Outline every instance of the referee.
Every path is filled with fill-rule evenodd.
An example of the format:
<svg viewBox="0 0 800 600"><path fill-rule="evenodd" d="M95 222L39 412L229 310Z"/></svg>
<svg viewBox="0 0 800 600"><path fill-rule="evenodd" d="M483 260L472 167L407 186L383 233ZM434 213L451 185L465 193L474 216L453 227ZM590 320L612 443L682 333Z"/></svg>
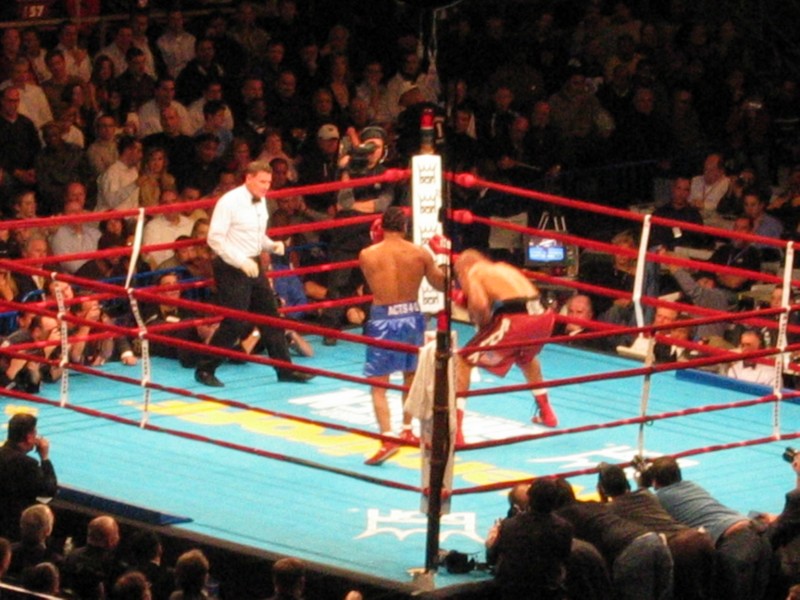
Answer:
<svg viewBox="0 0 800 600"><path fill-rule="evenodd" d="M249 164L245 176L245 183L221 196L214 207L207 239L207 243L216 254L212 264L217 287L218 304L227 308L278 317L276 298L261 269L259 257L263 250L283 256L285 249L283 242L270 239L266 234L268 217L265 195L270 188L272 177L271 167L265 162L254 161ZM234 348L238 341L246 336L250 324L240 319L225 317L210 341L210 345L222 348ZM290 363L291 359L283 328L257 325L270 358ZM220 356L206 356L198 363L194 378L204 385L219 387L224 385L215 375L216 368L224 361ZM277 367L278 381L305 382L314 376L303 372Z"/></svg>

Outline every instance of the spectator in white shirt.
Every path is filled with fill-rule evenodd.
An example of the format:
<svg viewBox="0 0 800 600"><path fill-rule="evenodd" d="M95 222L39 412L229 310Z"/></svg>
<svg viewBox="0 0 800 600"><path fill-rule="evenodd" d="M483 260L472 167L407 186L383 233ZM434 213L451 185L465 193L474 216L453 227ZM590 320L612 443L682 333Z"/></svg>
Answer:
<svg viewBox="0 0 800 600"><path fill-rule="evenodd" d="M101 234L98 228L89 223L83 222L63 224L55 231L50 240L51 251L54 256L96 251ZM77 199L71 199L66 201L64 208L64 215L70 216L84 213L83 204ZM74 274L88 259L61 261L60 266L67 273Z"/></svg>
<svg viewBox="0 0 800 600"><path fill-rule="evenodd" d="M67 21L62 24L58 32L58 43L55 48L63 52L66 63L67 71L70 76L75 76L87 84L91 77L92 66L90 57L85 49L80 47L78 43L79 35L77 24Z"/></svg>
<svg viewBox="0 0 800 600"><path fill-rule="evenodd" d="M690 203L702 213L704 224L712 226L720 226L720 219L716 209L720 201L728 192L730 181L724 170L722 155L713 153L707 156L704 162L703 173L691 179L690 192Z"/></svg>
<svg viewBox="0 0 800 600"><path fill-rule="evenodd" d="M162 109L170 106L174 108L179 117L181 134L192 135L191 124L188 112L184 106L175 100L175 79L170 76L160 77L157 83L153 99L143 104L138 112L139 123L138 136L143 138L154 133L162 132L161 114Z"/></svg>
<svg viewBox="0 0 800 600"><path fill-rule="evenodd" d="M143 156L142 143L131 136L122 136L118 142L119 159L106 170L98 179L98 197L96 211L121 210L139 208L139 188L138 184L139 172L139 166Z"/></svg>
<svg viewBox="0 0 800 600"><path fill-rule="evenodd" d="M774 376L774 368L767 363L771 358L764 358L758 359L748 358L743 360L737 361L730 365L727 371L727 376L739 380L769 386L773 386ZM746 330L741 334L739 346L739 351L745 353L760 350L763 346L761 337L756 331L750 330Z"/></svg>
<svg viewBox="0 0 800 600"><path fill-rule="evenodd" d="M158 39L156 43L166 64L168 72L173 78L177 78L180 73L187 63L195 57L195 37L191 34L184 30L184 17L181 9L171 9L167 15L167 29Z"/></svg>
<svg viewBox="0 0 800 600"><path fill-rule="evenodd" d="M95 121L95 126L96 140L88 147L87 152L88 158L96 177L101 174L118 159L118 154L116 138L116 121L113 116L107 115L99 115Z"/></svg>
<svg viewBox="0 0 800 600"><path fill-rule="evenodd" d="M113 42L101 50L98 54L98 56L104 55L110 58L114 66L114 72L118 75L124 72L127 67L126 54L128 50L133 44L133 30L129 24L123 22L119 27L114 38Z"/></svg>
<svg viewBox="0 0 800 600"><path fill-rule="evenodd" d="M50 73L46 65L45 57L46 51L42 48L41 41L36 27L27 27L22 32L22 44L21 49L22 53L30 62L32 70L36 81L40 84L50 77Z"/></svg>
<svg viewBox="0 0 800 600"><path fill-rule="evenodd" d="M41 87L31 82L30 64L27 58L18 58L14 64L11 78L0 84L0 89L15 86L20 92L19 114L27 116L39 130L46 123L53 120L53 115L50 105L44 92Z"/></svg>
<svg viewBox="0 0 800 600"><path fill-rule="evenodd" d="M176 210L175 211L163 213L155 216L145 225L143 233L143 246L158 244L164 244L173 242L180 236L191 236L194 223L191 219ZM173 255L174 249L148 251L142 256L153 269ZM166 189L161 192L158 205L165 206L177 203L180 199L178 193L172 189Z"/></svg>
<svg viewBox="0 0 800 600"><path fill-rule="evenodd" d="M218 80L211 80L207 84L201 97L190 104L187 108L191 124L191 128L196 131L203 127L205 120L203 112L203 108L207 102L214 101L223 101L223 90L222 83ZM226 104L224 108L225 112L223 126L227 131L232 131L234 127L234 121L232 113L230 109Z"/></svg>

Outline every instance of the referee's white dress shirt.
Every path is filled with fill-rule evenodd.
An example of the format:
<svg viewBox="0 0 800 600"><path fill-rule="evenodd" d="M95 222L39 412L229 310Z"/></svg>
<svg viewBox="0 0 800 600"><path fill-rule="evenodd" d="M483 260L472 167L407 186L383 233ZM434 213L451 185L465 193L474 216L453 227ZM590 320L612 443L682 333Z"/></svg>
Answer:
<svg viewBox="0 0 800 600"><path fill-rule="evenodd" d="M207 239L207 243L220 258L233 267L240 268L246 259L258 257L264 249L270 253L275 248L276 242L269 238L266 233L268 218L266 202L263 197L254 203L252 194L244 184L220 196L214 208Z"/></svg>

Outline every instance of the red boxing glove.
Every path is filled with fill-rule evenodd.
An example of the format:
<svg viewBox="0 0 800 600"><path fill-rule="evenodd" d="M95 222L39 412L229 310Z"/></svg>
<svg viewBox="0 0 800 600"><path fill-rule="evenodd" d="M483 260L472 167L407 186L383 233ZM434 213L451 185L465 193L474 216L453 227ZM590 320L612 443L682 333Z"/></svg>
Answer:
<svg viewBox="0 0 800 600"><path fill-rule="evenodd" d="M450 293L451 301L458 306L465 308L467 307L468 303L467 297L463 290L459 288L453 288Z"/></svg>
<svg viewBox="0 0 800 600"><path fill-rule="evenodd" d="M373 244L381 242L384 238L384 234L382 226L382 218L380 217L373 221L370 230L370 237Z"/></svg>
<svg viewBox="0 0 800 600"><path fill-rule="evenodd" d="M435 255L449 255L451 251L451 243L450 239L443 235L439 234L436 234L427 240L427 244Z"/></svg>

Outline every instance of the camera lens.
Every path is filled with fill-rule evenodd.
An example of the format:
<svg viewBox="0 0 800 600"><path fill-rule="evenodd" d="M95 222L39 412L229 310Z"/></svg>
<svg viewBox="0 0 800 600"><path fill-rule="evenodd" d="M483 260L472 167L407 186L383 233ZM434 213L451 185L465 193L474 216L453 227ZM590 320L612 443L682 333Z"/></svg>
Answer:
<svg viewBox="0 0 800 600"><path fill-rule="evenodd" d="M783 453L782 456L785 461L792 464L797 453L796 449L792 447L787 447Z"/></svg>

